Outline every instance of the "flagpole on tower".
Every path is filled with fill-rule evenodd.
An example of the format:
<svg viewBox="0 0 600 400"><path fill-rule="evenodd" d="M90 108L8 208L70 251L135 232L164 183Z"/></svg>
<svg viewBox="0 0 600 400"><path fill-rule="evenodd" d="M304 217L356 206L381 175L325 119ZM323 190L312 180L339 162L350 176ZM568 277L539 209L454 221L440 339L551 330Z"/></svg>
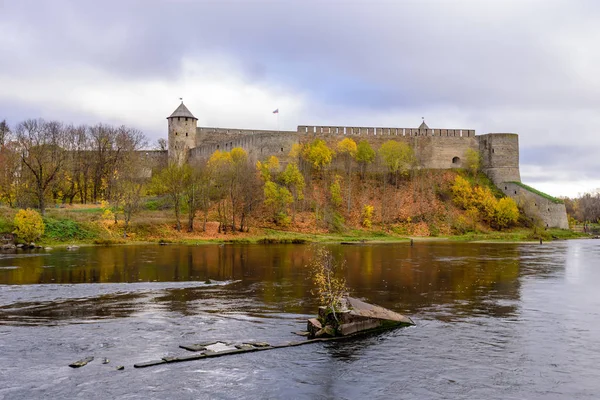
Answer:
<svg viewBox="0 0 600 400"><path fill-rule="evenodd" d="M279 117L279 110L278 108L272 112L274 113L272 114L276 114L277 116L277 132L280 132Z"/></svg>

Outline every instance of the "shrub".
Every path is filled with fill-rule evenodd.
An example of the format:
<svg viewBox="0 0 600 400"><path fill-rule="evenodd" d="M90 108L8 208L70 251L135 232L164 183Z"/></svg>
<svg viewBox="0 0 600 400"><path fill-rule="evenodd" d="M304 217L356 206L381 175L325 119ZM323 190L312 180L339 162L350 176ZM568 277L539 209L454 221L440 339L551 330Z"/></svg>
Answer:
<svg viewBox="0 0 600 400"><path fill-rule="evenodd" d="M315 290L314 294L318 296L319 304L326 307L330 311L335 312L340 310L342 306L342 299L348 294L348 290L345 279L339 276L346 262L338 262L329 251L323 248L317 248L315 255L309 266Z"/></svg>
<svg viewBox="0 0 600 400"><path fill-rule="evenodd" d="M519 211L516 202L512 199L507 197L501 199L495 204L493 221L495 226L499 229L505 228L516 223L519 217Z"/></svg>
<svg viewBox="0 0 600 400"><path fill-rule="evenodd" d="M372 226L372 219L374 207L371 205L365 205L363 208L361 218L361 222L363 227L367 228L371 228Z"/></svg>
<svg viewBox="0 0 600 400"><path fill-rule="evenodd" d="M330 186L331 203L336 207L337 207L341 206L342 202L341 188L339 176L336 176L334 181Z"/></svg>
<svg viewBox="0 0 600 400"><path fill-rule="evenodd" d="M27 243L29 243L39 238L44 234L45 226L42 217L37 211L30 209L25 209L27 210L20 209L15 216L14 221L15 230L13 232L17 237Z"/></svg>

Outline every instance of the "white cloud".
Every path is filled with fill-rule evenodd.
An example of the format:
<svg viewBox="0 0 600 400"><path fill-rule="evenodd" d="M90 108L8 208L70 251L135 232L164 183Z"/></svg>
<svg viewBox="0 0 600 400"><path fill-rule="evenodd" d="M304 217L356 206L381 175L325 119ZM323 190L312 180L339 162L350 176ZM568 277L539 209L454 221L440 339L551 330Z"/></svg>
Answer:
<svg viewBox="0 0 600 400"><path fill-rule="evenodd" d="M87 121L77 116L75 121L91 123L102 122L124 124L144 130L153 140L166 135L166 117L178 106L178 97L183 97L186 104L199 120L199 125L206 126L277 129L277 119L271 112L278 107L286 115L297 115L305 102L301 95L290 94L283 88L268 87L246 82L242 79L243 73L229 61L212 59L204 63L191 59L184 59L182 63L182 74L173 81L158 79L142 81L131 81L95 68L81 66L73 69L55 69L38 76L0 75L0 86L4 89L0 94L0 100L15 100L22 103L35 104L42 111L40 116L70 122L79 113L87 117Z"/></svg>

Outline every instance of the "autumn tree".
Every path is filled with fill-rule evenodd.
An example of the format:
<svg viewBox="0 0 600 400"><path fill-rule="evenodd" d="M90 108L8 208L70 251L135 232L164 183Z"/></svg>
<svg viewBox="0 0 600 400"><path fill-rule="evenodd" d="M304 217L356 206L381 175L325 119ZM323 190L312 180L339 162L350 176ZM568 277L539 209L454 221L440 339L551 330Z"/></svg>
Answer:
<svg viewBox="0 0 600 400"><path fill-rule="evenodd" d="M469 171L472 176L475 176L480 171L481 165L481 156L480 152L473 149L467 149L465 156L465 168Z"/></svg>
<svg viewBox="0 0 600 400"><path fill-rule="evenodd" d="M248 219L254 212L263 199L263 185L258 173L249 164L244 168L240 170L240 180L241 184L240 189L239 205L240 213L240 219L239 232L248 231Z"/></svg>
<svg viewBox="0 0 600 400"><path fill-rule="evenodd" d="M399 176L406 176L415 162L415 157L413 149L406 143L392 140L387 141L380 147L379 152L380 156L390 175L395 178L395 182L397 186L397 180Z"/></svg>
<svg viewBox="0 0 600 400"><path fill-rule="evenodd" d="M288 225L290 221L288 215L287 208L294 200L292 195L288 189L272 181L267 181L264 185L264 204L272 209L273 219L276 224L284 226Z"/></svg>
<svg viewBox="0 0 600 400"><path fill-rule="evenodd" d="M167 140L163 138L159 138L157 141L156 146L156 150L163 151L168 151L168 144Z"/></svg>
<svg viewBox="0 0 600 400"><path fill-rule="evenodd" d="M25 242L30 243L39 238L44 234L45 226L42 217L35 210L29 209L21 209L15 214L14 223L15 229L13 233L19 238Z"/></svg>
<svg viewBox="0 0 600 400"><path fill-rule="evenodd" d="M217 149L208 160L207 167L213 189L212 193L213 197L217 204L217 210L219 222L219 233L227 229L228 212L227 203L229 182L233 163L230 152L224 152Z"/></svg>
<svg viewBox="0 0 600 400"><path fill-rule="evenodd" d="M114 150L116 133L114 129L107 125L99 124L89 128L90 152L90 157L92 161L91 183L92 187L91 197L93 202L97 202L101 197L103 192L106 188L107 181L112 173L113 175L117 156Z"/></svg>
<svg viewBox="0 0 600 400"><path fill-rule="evenodd" d="M375 150L371 146L368 141L363 139L359 142L357 146L356 157L355 157L360 167L360 173L361 179L364 179L367 168L375 159L376 155Z"/></svg>
<svg viewBox="0 0 600 400"><path fill-rule="evenodd" d="M184 191L184 195L187 206L188 216L188 225L187 232L194 232L194 220L198 211L203 211L203 219L202 232L206 231L206 224L208 217L208 212L210 208L211 200L211 185L210 178L206 165L195 164L190 166L190 173L186 182Z"/></svg>
<svg viewBox="0 0 600 400"><path fill-rule="evenodd" d="M157 194L166 194L170 199L173 205L175 214L177 231L181 231L181 221L180 217L184 194L185 194L187 187L190 183L190 178L192 173L191 168L188 164L180 165L174 162L157 174L152 177L152 187Z"/></svg>
<svg viewBox="0 0 600 400"><path fill-rule="evenodd" d="M494 213L492 221L494 226L498 229L504 229L509 227L515 224L518 220L519 215L519 211L518 207L516 203L513 199L508 197L505 197L498 200L495 205L494 209Z"/></svg>
<svg viewBox="0 0 600 400"><path fill-rule="evenodd" d="M288 163L285 169L281 174L280 179L281 181L290 192L293 198L293 202L292 222L296 221L295 220L296 210L296 205L299 200L303 200L304 196L305 180L296 163Z"/></svg>
<svg viewBox="0 0 600 400"><path fill-rule="evenodd" d="M90 171L92 165L89 150L89 142L87 132L88 129L86 125L76 126L70 125L65 128L65 132L67 139L65 144L66 156L65 165L61 172L61 176L57 189L61 195L63 204L67 202L72 204L76 196L79 196L81 204L87 203L87 198L89 185Z"/></svg>
<svg viewBox="0 0 600 400"><path fill-rule="evenodd" d="M21 161L31 176L40 214L45 215L46 196L49 189L57 178L66 158L66 153L64 149L66 142L66 137L64 127L58 122L53 121L49 122L39 119L31 119L18 124L16 128L16 139L21 151Z"/></svg>
<svg viewBox="0 0 600 400"><path fill-rule="evenodd" d="M142 200L147 188L148 178L143 174L144 166L144 159L139 152L129 151L124 154L121 160L119 168L115 173L111 182L113 193L119 193L119 201L120 207L123 213L124 221L123 238L127 237L129 227L133 215L140 211L142 207Z"/></svg>
<svg viewBox="0 0 600 400"><path fill-rule="evenodd" d="M578 215L580 220L584 222L596 222L600 220L600 193L596 192L597 193L586 193L581 196L578 200Z"/></svg>
<svg viewBox="0 0 600 400"><path fill-rule="evenodd" d="M308 146L304 146L302 155L305 160L309 163L314 170L320 172L329 165L332 161L334 153L327 145L323 139L314 139Z"/></svg>
<svg viewBox="0 0 600 400"><path fill-rule="evenodd" d="M256 169L260 172L261 177L264 181L273 180L275 176L279 172L280 164L279 160L276 156L272 155L267 160L263 162L257 160Z"/></svg>
<svg viewBox="0 0 600 400"><path fill-rule="evenodd" d="M0 201L3 201L11 207L15 207L19 198L19 194L22 189L22 178L20 172L21 168L21 158L19 150L16 143L12 142L0 147Z"/></svg>
<svg viewBox="0 0 600 400"><path fill-rule="evenodd" d="M351 180L352 165L353 161L356 157L358 150L356 142L350 138L345 138L337 143L337 154L343 158L346 175L346 180L347 186L346 190L347 194L347 213L350 214L351 204L351 200L352 178Z"/></svg>
<svg viewBox="0 0 600 400"><path fill-rule="evenodd" d="M2 120L0 123L0 149L1 149L10 141L10 137L11 131L9 126L6 121L7 120Z"/></svg>

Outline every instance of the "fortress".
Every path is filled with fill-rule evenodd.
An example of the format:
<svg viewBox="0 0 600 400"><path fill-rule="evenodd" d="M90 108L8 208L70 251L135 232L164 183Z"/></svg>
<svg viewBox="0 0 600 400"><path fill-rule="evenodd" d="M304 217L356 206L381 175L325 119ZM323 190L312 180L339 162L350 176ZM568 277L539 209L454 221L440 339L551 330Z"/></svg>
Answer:
<svg viewBox="0 0 600 400"><path fill-rule="evenodd" d="M526 211L530 216L539 218L546 227L556 227L568 230L568 223L565 206L521 183L519 167L519 154L518 135L514 133L492 133L476 135L474 130L466 129L430 129L424 121L418 128L319 126L300 125L295 131L250 130L198 127L196 118L182 102L168 118L168 163L181 163L205 159L217 150L228 151L236 147L240 147L247 151L251 159L261 160L274 154L284 161L294 144L307 142L317 138L322 138L330 144L338 141L345 137L350 137L357 141L365 139L369 141L374 148L378 148L383 142L391 139L408 143L414 149L420 169L440 169L461 168L466 157L467 150L472 149L481 153L482 171L506 194L522 204L527 203Z"/></svg>

